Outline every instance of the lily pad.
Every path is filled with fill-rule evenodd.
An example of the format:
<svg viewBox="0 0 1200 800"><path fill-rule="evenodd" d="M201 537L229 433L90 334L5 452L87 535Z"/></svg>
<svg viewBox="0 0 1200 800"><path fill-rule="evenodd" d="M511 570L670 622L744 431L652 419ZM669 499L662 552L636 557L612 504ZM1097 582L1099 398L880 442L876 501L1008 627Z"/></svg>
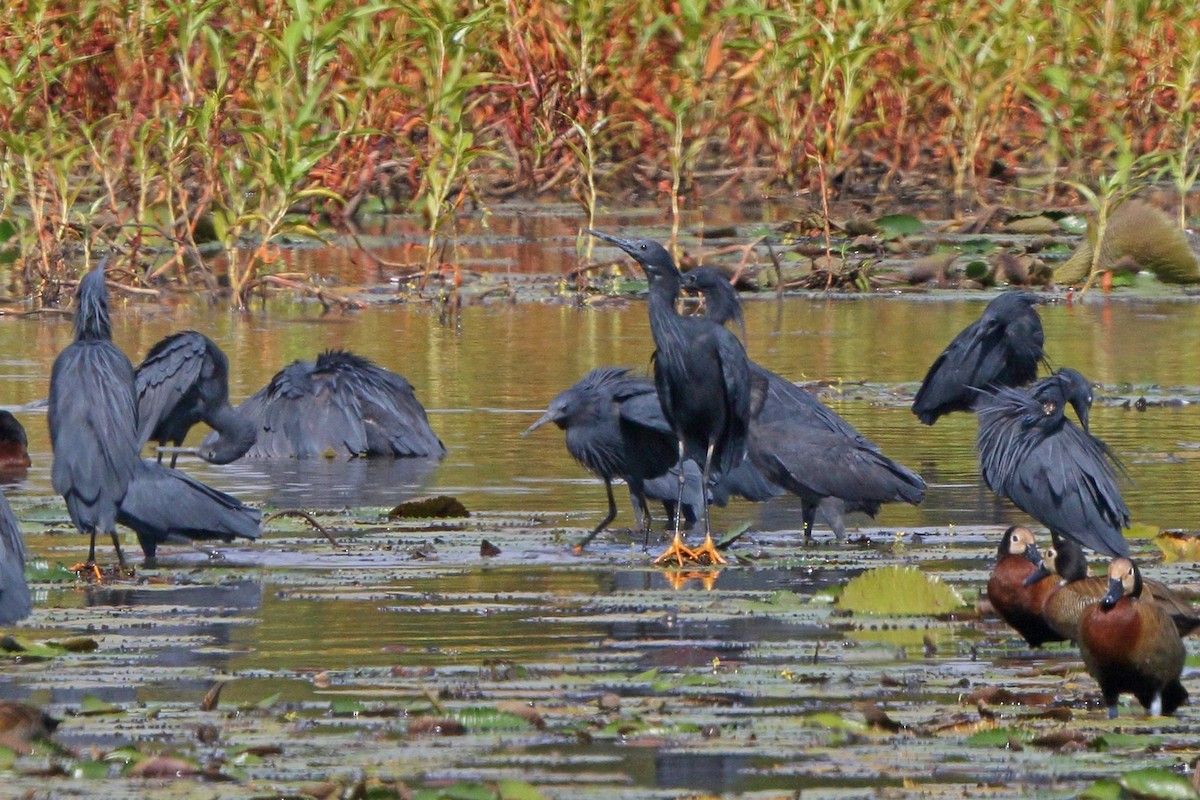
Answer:
<svg viewBox="0 0 1200 800"><path fill-rule="evenodd" d="M837 603L839 608L861 614L905 616L936 615L949 612L964 605L964 600L954 588L917 568L897 565L868 570L847 583Z"/></svg>

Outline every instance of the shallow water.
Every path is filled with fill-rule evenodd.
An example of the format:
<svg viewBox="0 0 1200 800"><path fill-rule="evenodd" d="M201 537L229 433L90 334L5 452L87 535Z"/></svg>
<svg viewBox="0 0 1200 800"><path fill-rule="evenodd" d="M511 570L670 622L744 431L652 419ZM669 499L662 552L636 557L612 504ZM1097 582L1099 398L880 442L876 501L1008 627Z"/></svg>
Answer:
<svg viewBox="0 0 1200 800"><path fill-rule="evenodd" d="M919 471L931 485L922 507L889 506L849 544L837 545L819 526L816 545L799 547L799 504L787 498L715 510L715 527L752 526L734 550L742 565L681 578L649 568L620 487L616 533L602 535L588 559L569 554L566 547L604 514L604 489L571 460L553 426L519 437L556 393L599 364L647 367L651 346L643 301L587 310L548 304L467 307L455 326L416 306L379 307L342 317L288 304L246 317L186 306L167 310L115 303L115 341L135 359L165 333L190 326L210 334L230 355L235 401L254 393L281 365L328 347L347 347L406 375L450 452L441 463L330 462L212 466L185 459L182 468L253 503L315 509L344 547L336 552L298 519L273 522L262 543L226 548L218 563L188 548L171 547L132 584L88 589L72 583L38 584L38 607L23 637L94 636L100 649L40 663L0 664L0 697L36 700L61 717L91 695L122 706L117 725L103 717L69 717L58 737L71 748L104 750L132 742L146 751L181 752L205 761L266 741L284 744L283 755L231 773L221 796L250 796L328 777L348 783L370 774L420 785L526 778L551 795L675 796L686 790L868 796L906 782L949 797L982 781L1055 795L1142 763L1175 764L1195 748L1196 713L1187 707L1174 722L1146 727L1138 709L1124 707L1123 762L1030 747L1019 753L971 744L970 735L1000 725L1040 733L1063 727L1036 704L1005 709L999 722L977 715L961 696L982 684L1053 693L1090 736L1113 731L1093 707L1095 689L1066 646L1031 656L993 619L859 621L836 616L821 596L867 566L914 562L942 575L973 601L987 574L1000 527L1023 518L981 485L975 468L973 419L959 414L926 429L907 410L917 383L934 357L983 307L981 300L817 299L747 302L747 337L752 358L792 379L821 383L822 397L892 457ZM1136 522L1192 530L1200 480L1199 308L1193 304L1140 302L1041 307L1051 364L1076 367L1101 385L1091 426L1124 460L1132 480L1125 493ZM70 564L87 544L64 524L66 510L51 491L44 412L23 410L35 466L8 490L35 554ZM0 404L10 408L44 397L52 358L71 338L69 319L0 320ZM448 739L412 734L411 719L495 706L509 700L538 708L546 726L496 733L485 726ZM381 513L404 498L433 493L456 495L473 513L471 520L393 522ZM131 784L115 777L105 782L58 779L58 795L124 796ZM878 702L907 728L896 735L862 727L862 702ZM231 679L216 715L195 708L215 679ZM1195 588L1192 568L1153 566L1156 576ZM340 697L359 700L371 714L338 715L331 704ZM221 729L217 746L196 742L198 724ZM1147 747L1151 735L1182 749L1158 758ZM501 546L499 558L479 558L483 538ZM818 714L827 711L860 727L843 730ZM1121 407L1142 395L1152 401L1144 412ZM771 605L780 591L796 604Z"/></svg>

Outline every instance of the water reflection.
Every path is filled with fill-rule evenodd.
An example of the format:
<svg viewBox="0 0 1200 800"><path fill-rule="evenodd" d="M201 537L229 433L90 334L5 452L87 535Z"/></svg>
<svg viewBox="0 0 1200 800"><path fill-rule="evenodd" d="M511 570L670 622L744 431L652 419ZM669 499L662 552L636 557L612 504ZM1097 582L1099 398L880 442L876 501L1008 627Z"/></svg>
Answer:
<svg viewBox="0 0 1200 800"><path fill-rule="evenodd" d="M250 459L239 462L222 470L236 483L239 496L243 501L264 503L275 508L336 509L365 506L391 507L421 494L440 461L435 458L367 458L345 459L315 458L311 459Z"/></svg>

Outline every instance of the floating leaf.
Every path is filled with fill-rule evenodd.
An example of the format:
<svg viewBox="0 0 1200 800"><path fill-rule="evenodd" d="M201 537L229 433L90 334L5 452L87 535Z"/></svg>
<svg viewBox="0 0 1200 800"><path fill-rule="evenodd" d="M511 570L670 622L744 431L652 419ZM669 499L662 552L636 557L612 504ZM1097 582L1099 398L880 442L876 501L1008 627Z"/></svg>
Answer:
<svg viewBox="0 0 1200 800"><path fill-rule="evenodd" d="M921 233L925 228L924 222L914 216L907 214L892 214L879 217L875 222L885 239L892 239Z"/></svg>
<svg viewBox="0 0 1200 800"><path fill-rule="evenodd" d="M1126 800L1130 797L1122 788L1118 781L1111 779L1105 779L1098 781L1078 795L1079 800Z"/></svg>
<svg viewBox="0 0 1200 800"><path fill-rule="evenodd" d="M1125 530L1124 534L1127 539L1153 539L1160 533L1160 527L1145 523L1134 523Z"/></svg>
<svg viewBox="0 0 1200 800"><path fill-rule="evenodd" d="M1013 728L993 728L976 732L966 739L967 746L978 747L999 747L1006 748L1011 746L1013 742L1026 743L1032 738L1029 732Z"/></svg>
<svg viewBox="0 0 1200 800"><path fill-rule="evenodd" d="M1171 771L1157 768L1145 768L1126 773L1118 779L1121 787L1139 797L1155 800L1197 800L1200 796L1185 777Z"/></svg>
<svg viewBox="0 0 1200 800"><path fill-rule="evenodd" d="M95 780L103 780L109 777L111 770L110 764L102 761L83 761L75 764L72 768L71 773L72 777L76 779Z"/></svg>
<svg viewBox="0 0 1200 800"><path fill-rule="evenodd" d="M1189 562L1200 561L1200 537L1172 531L1168 531L1157 535L1154 539L1156 546L1162 551L1165 561L1170 562L1184 561Z"/></svg>
<svg viewBox="0 0 1200 800"><path fill-rule="evenodd" d="M89 694L84 696L81 702L79 710L76 712L78 716L92 716L124 713L124 710L118 705L108 702Z"/></svg>
<svg viewBox="0 0 1200 800"><path fill-rule="evenodd" d="M442 495L409 500L396 506L388 512L388 517L393 519L464 518L470 516L466 508L456 497Z"/></svg>
<svg viewBox="0 0 1200 800"><path fill-rule="evenodd" d="M954 588L918 568L902 566L891 566L868 570L847 583L838 601L838 607L855 613L908 616L942 614L964 605L963 599Z"/></svg>
<svg viewBox="0 0 1200 800"><path fill-rule="evenodd" d="M330 713L334 716L356 716L364 712L367 708L360 702L352 699L344 698L339 698L332 701L330 705Z"/></svg>
<svg viewBox="0 0 1200 800"><path fill-rule="evenodd" d="M860 732L868 730L868 726L860 720L847 718L831 712L820 712L804 716L804 724L809 727L815 727L836 730L843 730Z"/></svg>
<svg viewBox="0 0 1200 800"><path fill-rule="evenodd" d="M497 782L497 789L501 800L543 800L544 796L537 788L527 782L515 780L505 780Z"/></svg>

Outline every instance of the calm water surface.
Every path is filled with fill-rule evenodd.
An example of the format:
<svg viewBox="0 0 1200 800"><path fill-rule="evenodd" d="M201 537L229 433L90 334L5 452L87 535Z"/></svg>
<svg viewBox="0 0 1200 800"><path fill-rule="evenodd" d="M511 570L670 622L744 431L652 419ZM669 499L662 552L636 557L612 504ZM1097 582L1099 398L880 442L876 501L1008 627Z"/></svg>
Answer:
<svg viewBox="0 0 1200 800"><path fill-rule="evenodd" d="M281 505L386 505L415 493L454 493L472 509L573 511L584 520L604 511L603 492L566 453L560 431L550 426L523 440L520 435L555 394L598 365L624 365L647 371L652 349L644 302L634 301L622 308L598 310L536 305L465 308L458 326L441 325L436 315L416 306L373 309L346 316L320 316L312 310L289 307L247 317L185 308L170 310L115 303L115 339L136 363L155 341L174 330L191 327L208 333L230 356L233 400L237 403L265 384L280 366L330 347L350 348L408 377L450 452L441 463L241 463L218 468L192 461L188 470L251 501ZM982 302L950 301L915 302L878 298L860 301L794 299L747 302L748 349L753 359L794 380L827 383L824 399L892 457L919 471L932 486L923 507L887 506L879 519L886 525L981 524L1013 517L977 480L973 418L955 414L931 429L918 424L906 407L925 369L956 332L980 314ZM1053 366L1073 366L1101 385L1092 429L1123 458L1133 482L1126 494L1135 519L1165 527L1193 527L1194 493L1200 485L1195 445L1200 442L1200 405L1151 406L1143 413L1109 405L1104 400L1139 396L1200 399L1200 306L1165 303L1042 307L1048 354ZM72 337L69 319L22 320L0 319L0 403L11 408L45 396L53 357ZM18 413L29 432L34 467L14 495L48 496L50 457L44 412ZM742 504L717 512L721 525L747 519L776 529L795 527L795 504L784 498L758 507ZM623 501L617 524L630 524Z"/></svg>

